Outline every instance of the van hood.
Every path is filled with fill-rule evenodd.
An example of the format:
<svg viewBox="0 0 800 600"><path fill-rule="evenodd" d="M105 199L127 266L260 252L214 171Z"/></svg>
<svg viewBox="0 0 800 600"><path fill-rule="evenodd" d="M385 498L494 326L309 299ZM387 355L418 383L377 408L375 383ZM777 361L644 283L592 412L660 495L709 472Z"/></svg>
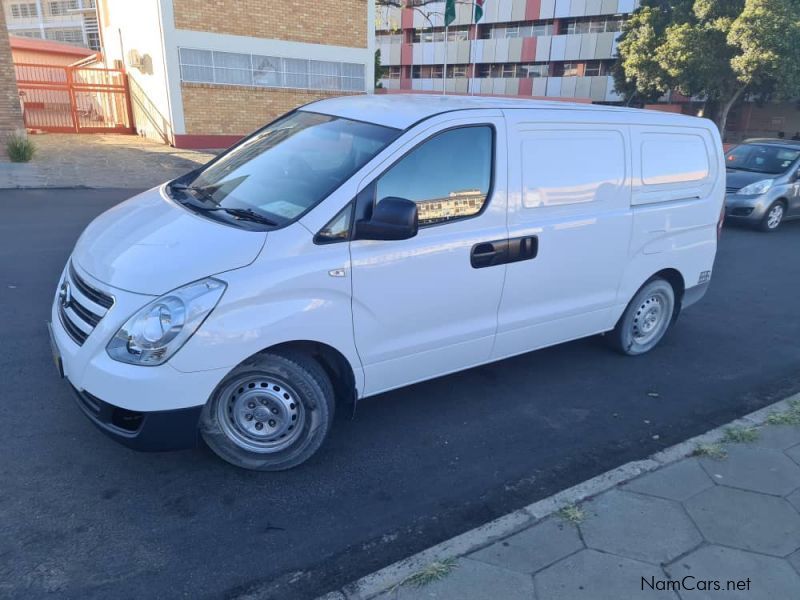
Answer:
<svg viewBox="0 0 800 600"><path fill-rule="evenodd" d="M250 264L256 259L265 242L267 233L242 230L213 221L193 213L174 203L165 196L162 188L155 188L132 198L101 214L84 231L73 250L72 260L94 278L113 287L143 294L160 295L192 281Z"/></svg>

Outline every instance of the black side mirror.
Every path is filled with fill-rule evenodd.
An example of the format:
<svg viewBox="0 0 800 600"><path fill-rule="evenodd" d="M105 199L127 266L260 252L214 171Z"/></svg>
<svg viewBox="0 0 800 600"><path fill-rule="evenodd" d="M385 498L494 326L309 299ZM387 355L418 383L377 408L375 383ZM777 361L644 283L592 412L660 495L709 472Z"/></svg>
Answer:
<svg viewBox="0 0 800 600"><path fill-rule="evenodd" d="M402 240L414 237L418 231L418 212L416 203L407 199L395 197L385 197L374 208L370 219L356 221L353 239L376 240Z"/></svg>

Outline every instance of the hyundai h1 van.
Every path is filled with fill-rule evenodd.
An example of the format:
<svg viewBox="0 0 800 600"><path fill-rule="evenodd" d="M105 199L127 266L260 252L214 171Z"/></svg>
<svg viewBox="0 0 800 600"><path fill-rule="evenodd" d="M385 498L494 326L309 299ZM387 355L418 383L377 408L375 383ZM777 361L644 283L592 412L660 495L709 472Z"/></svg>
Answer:
<svg viewBox="0 0 800 600"><path fill-rule="evenodd" d="M262 470L289 469L318 451L331 426L335 408L392 389L577 338L602 333L621 353L638 356L657 346L681 310L704 296L712 273L725 193L725 162L718 133L710 121L680 115L588 105L470 97L387 95L337 98L309 104L272 122L199 169L118 205L95 219L81 235L64 269L53 303L50 328L57 365L76 393L79 407L99 429L132 448L159 450L193 447L201 438L222 458L240 467Z"/></svg>

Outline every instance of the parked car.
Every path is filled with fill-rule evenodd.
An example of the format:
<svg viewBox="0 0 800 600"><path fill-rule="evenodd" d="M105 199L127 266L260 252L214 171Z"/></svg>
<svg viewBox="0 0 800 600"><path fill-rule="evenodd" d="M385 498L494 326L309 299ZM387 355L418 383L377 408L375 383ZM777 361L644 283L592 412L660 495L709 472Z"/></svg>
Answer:
<svg viewBox="0 0 800 600"><path fill-rule="evenodd" d="M410 384L570 340L603 333L620 353L639 356L655 347L682 310L705 295L715 258L724 197L724 161L719 135L710 121L672 114L606 107L490 98L386 95L337 98L313 103L279 118L199 169L110 209L86 227L65 267L51 311L54 355L86 415L103 431L129 447L160 450L193 446L200 435L221 458L246 469L277 470L297 466L316 452L328 433L336 406Z"/></svg>
<svg viewBox="0 0 800 600"><path fill-rule="evenodd" d="M800 217L800 142L790 140L755 138L746 141L728 151L726 155L726 215L733 221L748 223L768 232L776 230L784 220Z"/></svg>

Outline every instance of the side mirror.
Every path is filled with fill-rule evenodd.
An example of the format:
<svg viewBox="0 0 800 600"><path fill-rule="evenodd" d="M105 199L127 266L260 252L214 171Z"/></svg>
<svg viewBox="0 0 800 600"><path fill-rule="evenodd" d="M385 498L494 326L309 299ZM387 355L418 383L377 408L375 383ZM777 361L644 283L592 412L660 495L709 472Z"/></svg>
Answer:
<svg viewBox="0 0 800 600"><path fill-rule="evenodd" d="M353 239L376 240L402 240L414 237L418 231L418 211L416 203L407 199L395 197L386 197L377 203L369 220L356 221Z"/></svg>

